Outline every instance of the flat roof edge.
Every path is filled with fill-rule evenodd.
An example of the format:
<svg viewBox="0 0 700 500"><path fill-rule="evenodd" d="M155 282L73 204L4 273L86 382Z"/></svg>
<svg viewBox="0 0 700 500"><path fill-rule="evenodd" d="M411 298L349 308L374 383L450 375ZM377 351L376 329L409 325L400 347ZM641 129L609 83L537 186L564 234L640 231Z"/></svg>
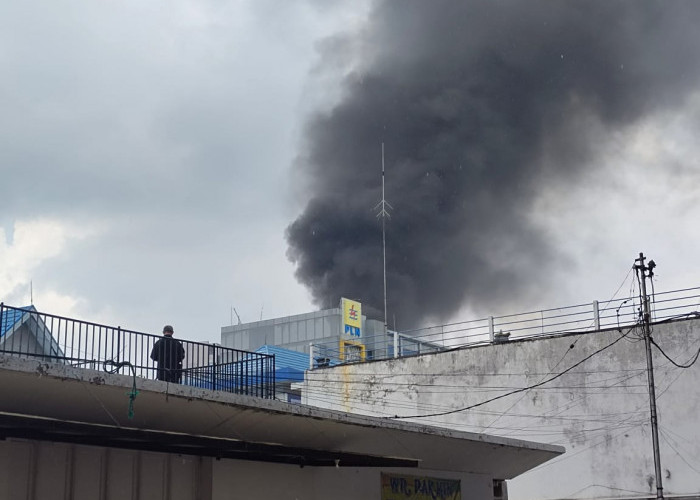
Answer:
<svg viewBox="0 0 700 500"><path fill-rule="evenodd" d="M433 436L526 450L533 450L557 454L565 453L565 448L561 446L483 434L473 433L428 425L413 421L406 421L348 413L309 406L247 396L177 384L169 384L165 382L137 377L137 390L165 394L169 397L203 401L237 407L244 410L259 411L305 417L320 420L326 420L356 426L384 429L392 429L406 432L427 434ZM33 359L26 359L0 354L0 371L4 370L42 377L44 376L64 380L71 380L96 385L103 385L131 389L134 377L127 375L115 374L83 368L79 368Z"/></svg>

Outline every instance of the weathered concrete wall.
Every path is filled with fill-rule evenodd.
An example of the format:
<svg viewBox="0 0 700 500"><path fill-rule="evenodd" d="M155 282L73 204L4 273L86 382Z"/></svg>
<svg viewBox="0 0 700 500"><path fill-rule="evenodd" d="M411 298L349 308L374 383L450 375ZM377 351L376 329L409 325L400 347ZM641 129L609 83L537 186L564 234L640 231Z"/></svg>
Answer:
<svg viewBox="0 0 700 500"><path fill-rule="evenodd" d="M214 491L213 500L246 500L250 499L307 500L356 500L361 499L372 500L381 498L381 470L371 468L332 468L311 467L301 468L297 466L268 464L227 460L214 462ZM493 500L492 480L484 475L452 474L436 471L424 471L418 472L414 469L386 469L382 472L419 476L439 477L460 480L462 497L477 500Z"/></svg>
<svg viewBox="0 0 700 500"><path fill-rule="evenodd" d="M456 411L446 415L410 419L424 423L566 446L567 453L509 482L509 496L514 500L636 496L655 493L645 350L640 331L623 329L622 333L614 330L477 347L396 360L356 364L307 372L302 402L322 407L379 416L411 416ZM700 495L700 360L687 370L675 367L653 348L659 419L664 492L668 494ZM689 320L654 325L653 337L672 359L686 363L700 346L700 320ZM618 341L560 377L539 387L515 394L463 411L459 410L543 381L569 368L614 341Z"/></svg>
<svg viewBox="0 0 700 500"><path fill-rule="evenodd" d="M29 440L0 440L0 499L15 500L300 500L321 500L331 498L335 500L381 499L381 470L373 468L332 467L320 468L234 460L140 451ZM413 476L423 476L461 480L462 498L477 500L493 500L491 478L484 475L449 473L425 470L387 468L384 472Z"/></svg>
<svg viewBox="0 0 700 500"><path fill-rule="evenodd" d="M125 500L158 499L181 500L209 499L212 495L211 489L212 481L211 465L212 459L188 456L29 440L9 440L0 442L0 498L16 500Z"/></svg>

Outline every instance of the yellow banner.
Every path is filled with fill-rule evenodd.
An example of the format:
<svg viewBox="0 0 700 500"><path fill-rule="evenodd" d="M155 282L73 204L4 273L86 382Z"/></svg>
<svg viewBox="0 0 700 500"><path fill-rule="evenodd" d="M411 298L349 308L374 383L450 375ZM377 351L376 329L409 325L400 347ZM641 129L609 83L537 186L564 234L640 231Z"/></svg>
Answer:
<svg viewBox="0 0 700 500"><path fill-rule="evenodd" d="M354 337L361 337L362 317L360 302L355 301L343 298L342 300L343 318L343 331L344 333Z"/></svg>
<svg viewBox="0 0 700 500"><path fill-rule="evenodd" d="M412 476L387 474L381 473L382 489L381 500L461 500L461 482L457 480Z"/></svg>

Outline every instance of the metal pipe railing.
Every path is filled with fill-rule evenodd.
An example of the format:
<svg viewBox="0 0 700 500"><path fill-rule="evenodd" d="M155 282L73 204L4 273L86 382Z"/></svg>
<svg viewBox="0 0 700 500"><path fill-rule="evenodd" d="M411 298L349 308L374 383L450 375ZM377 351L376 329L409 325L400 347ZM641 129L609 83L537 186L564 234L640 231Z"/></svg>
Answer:
<svg viewBox="0 0 700 500"><path fill-rule="evenodd" d="M0 303L0 353L27 358L41 359L76 367L102 370L105 362L129 362L134 368L137 377L155 378L158 372L158 365L151 357L154 346L162 336L140 332L39 312L32 308L17 308ZM275 359L273 355L243 351L213 344L177 339L184 351L184 358L177 368L169 367L165 370L176 371L175 376L182 384L273 399L275 395Z"/></svg>
<svg viewBox="0 0 700 500"><path fill-rule="evenodd" d="M361 339L367 351L367 359L385 359L465 346L472 346L493 343L498 333L509 334L509 340L561 335L577 332L584 332L630 325L638 322L640 317L640 306L637 296L613 299L606 302L594 301L590 303L504 315L393 332L381 333ZM654 321L661 321L686 315L700 316L700 286L678 290L656 293L654 303ZM336 340L330 343L313 343L314 357L330 360L325 365L342 364L345 358L342 348ZM310 358L310 366L314 368L320 365Z"/></svg>

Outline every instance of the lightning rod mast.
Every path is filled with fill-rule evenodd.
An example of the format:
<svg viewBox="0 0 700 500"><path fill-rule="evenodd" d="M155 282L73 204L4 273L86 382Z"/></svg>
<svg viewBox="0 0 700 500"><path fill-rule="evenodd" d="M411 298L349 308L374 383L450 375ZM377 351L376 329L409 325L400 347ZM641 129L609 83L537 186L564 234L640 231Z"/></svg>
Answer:
<svg viewBox="0 0 700 500"><path fill-rule="evenodd" d="M382 157L382 200L375 206L375 210L379 209L377 217L382 219L382 239L383 261L383 284L384 306L384 333L386 337L388 328L387 319L387 290L386 267L386 219L391 217L388 209L393 209L390 203L387 202L385 198L385 173L384 150L384 142L381 143Z"/></svg>

